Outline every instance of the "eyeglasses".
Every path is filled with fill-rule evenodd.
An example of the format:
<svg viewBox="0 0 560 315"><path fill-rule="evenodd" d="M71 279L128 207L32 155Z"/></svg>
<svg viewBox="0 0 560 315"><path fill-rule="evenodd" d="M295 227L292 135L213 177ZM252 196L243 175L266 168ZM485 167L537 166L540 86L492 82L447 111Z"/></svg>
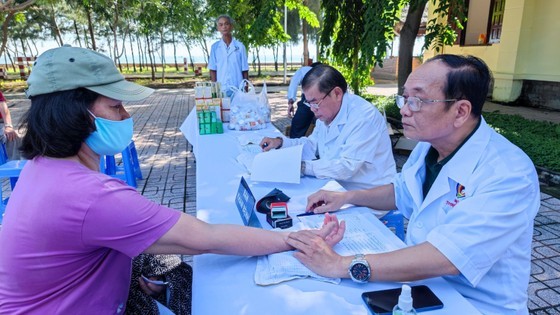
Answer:
<svg viewBox="0 0 560 315"><path fill-rule="evenodd" d="M396 102L397 106L401 109L403 108L405 104L408 104L410 110L414 112L420 111L421 107L422 107L422 103L427 103L450 102L454 102L458 100L456 99L435 100L429 99L423 99L416 97L412 96L406 97L400 95L396 95Z"/></svg>
<svg viewBox="0 0 560 315"><path fill-rule="evenodd" d="M331 88L319 102L315 103L310 103L306 101L303 102L303 104L311 108L318 110L322 101L333 91L336 86L332 88Z"/></svg>

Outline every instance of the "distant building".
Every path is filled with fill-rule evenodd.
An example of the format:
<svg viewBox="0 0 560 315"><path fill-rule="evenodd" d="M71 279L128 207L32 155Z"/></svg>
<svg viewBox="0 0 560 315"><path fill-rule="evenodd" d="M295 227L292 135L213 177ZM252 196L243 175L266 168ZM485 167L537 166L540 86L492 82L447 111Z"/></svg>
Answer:
<svg viewBox="0 0 560 315"><path fill-rule="evenodd" d="M469 1L468 18L465 29L461 31L457 43L451 47L447 46L443 48L443 53L464 54L475 55L484 60L493 72L495 80L492 90L492 97L493 101L508 102L521 101L535 107L545 107L555 109L560 109L560 100L558 96L560 89L560 38L558 34L560 27L560 20L557 15L560 10L560 1L528 0L479 0ZM429 50L424 53L424 57L428 58L438 54L433 50ZM433 7L430 7L428 20L434 18Z"/></svg>

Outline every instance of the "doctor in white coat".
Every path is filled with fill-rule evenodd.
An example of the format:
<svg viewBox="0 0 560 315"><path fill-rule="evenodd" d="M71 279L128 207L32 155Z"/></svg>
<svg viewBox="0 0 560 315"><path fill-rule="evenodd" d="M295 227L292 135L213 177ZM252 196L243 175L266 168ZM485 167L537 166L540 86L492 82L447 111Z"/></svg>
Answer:
<svg viewBox="0 0 560 315"><path fill-rule="evenodd" d="M397 97L397 105L401 108L402 120L405 136L419 141L402 170L390 184L367 190L351 191L343 193L320 191L308 197L308 210L318 213L335 211L346 203L387 210L398 208L409 220L406 241L408 247L394 252L342 257L316 238L293 236L288 243L300 250L294 255L305 265L322 276L351 278L357 282L378 281L413 281L442 275L466 298L484 314L527 314L527 290L530 273L533 221L540 206L540 193L537 175L533 164L526 154L487 125L481 115L482 109L491 79L490 71L484 62L473 56L438 55L421 66L410 75L404 87L403 95Z"/></svg>

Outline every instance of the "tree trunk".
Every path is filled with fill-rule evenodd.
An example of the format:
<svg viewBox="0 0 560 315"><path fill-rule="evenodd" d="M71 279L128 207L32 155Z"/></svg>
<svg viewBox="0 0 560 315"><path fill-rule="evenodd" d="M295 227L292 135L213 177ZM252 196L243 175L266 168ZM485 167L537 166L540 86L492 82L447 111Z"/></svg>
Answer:
<svg viewBox="0 0 560 315"><path fill-rule="evenodd" d="M13 12L9 12L2 24L2 43L0 47L0 53L1 55L4 51L6 47L8 40L8 27L14 15L14 13Z"/></svg>
<svg viewBox="0 0 560 315"><path fill-rule="evenodd" d="M256 53L257 63L258 67L257 76L261 76L262 75L261 68L260 52L258 48L256 48L257 55Z"/></svg>
<svg viewBox="0 0 560 315"><path fill-rule="evenodd" d="M174 61L177 73L179 71L179 67L177 61L177 50L175 37L175 33L176 32L172 31L172 39L173 49Z"/></svg>
<svg viewBox="0 0 560 315"><path fill-rule="evenodd" d="M63 46L64 42L61 35L60 29L56 21L54 4L51 3L51 9L50 13L52 32L53 30L53 36L59 45L59 46Z"/></svg>
<svg viewBox="0 0 560 315"><path fill-rule="evenodd" d="M88 6L86 10L87 19L88 23L88 28L91 40L91 45L92 43L91 49L96 51L97 49L95 39L94 31L91 14L91 8Z"/></svg>
<svg viewBox="0 0 560 315"><path fill-rule="evenodd" d="M137 72L136 67L134 51L133 46L133 42L132 33L129 33L130 45L131 55L132 59L133 71L135 73Z"/></svg>
<svg viewBox="0 0 560 315"><path fill-rule="evenodd" d="M151 73L151 80L154 81L155 81L155 71L154 62L152 54L152 51L150 43L149 35L146 35L146 43L147 47L146 48L148 56L150 61Z"/></svg>
<svg viewBox="0 0 560 315"><path fill-rule="evenodd" d="M165 70L166 64L164 46L164 31L163 26L160 31L161 50L161 62L162 70L161 83L165 83Z"/></svg>
<svg viewBox="0 0 560 315"><path fill-rule="evenodd" d="M304 20L302 20L302 33L303 41L302 39L303 45L303 60L304 58L302 65L308 65L309 54L308 41L308 25L306 21Z"/></svg>
<svg viewBox="0 0 560 315"><path fill-rule="evenodd" d="M126 50L126 46L123 46L123 50L122 50L125 60L126 68L128 72L129 70L129 63ZM122 73L122 70L121 71Z"/></svg>
<svg viewBox="0 0 560 315"><path fill-rule="evenodd" d="M139 54L139 68L140 74L143 70L143 60L144 54L142 50L141 43L141 39L139 35L137 33L137 43Z"/></svg>
<svg viewBox="0 0 560 315"><path fill-rule="evenodd" d="M399 57L398 64L398 94L402 94L404 85L409 75L412 71L412 63L414 44L420 26L422 15L428 0L418 0L415 5L411 4L405 21L400 33Z"/></svg>
<svg viewBox="0 0 560 315"><path fill-rule="evenodd" d="M78 26L75 20L73 20L73 25L76 36L76 41L77 39L78 45L79 47L83 47L81 43L81 39L80 34L78 27Z"/></svg>
<svg viewBox="0 0 560 315"><path fill-rule="evenodd" d="M278 72L278 68L279 66L278 62L279 56L278 49L278 45L275 45L273 49L274 65L275 71Z"/></svg>
<svg viewBox="0 0 560 315"><path fill-rule="evenodd" d="M207 45L206 41L203 39L198 39L199 42L202 50L203 50L204 54L204 60L206 64L208 63L210 55L210 52Z"/></svg>
<svg viewBox="0 0 560 315"><path fill-rule="evenodd" d="M83 29L84 35L84 39L85 47L87 48L91 48L88 34L88 30L87 29Z"/></svg>
<svg viewBox="0 0 560 315"><path fill-rule="evenodd" d="M189 45L187 43L185 44L187 51L187 52L189 56L190 63L192 68L193 74L195 71L194 61L193 59Z"/></svg>

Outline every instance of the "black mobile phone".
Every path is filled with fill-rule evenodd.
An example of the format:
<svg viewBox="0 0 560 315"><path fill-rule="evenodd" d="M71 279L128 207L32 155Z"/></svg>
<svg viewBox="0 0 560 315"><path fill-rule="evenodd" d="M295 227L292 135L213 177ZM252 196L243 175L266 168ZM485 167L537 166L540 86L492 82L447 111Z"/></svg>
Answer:
<svg viewBox="0 0 560 315"><path fill-rule="evenodd" d="M362 293L362 298L365 303L372 314L376 315L391 314L394 307L397 303L401 292L401 288L391 289L366 292ZM433 292L430 288L424 285L411 286L413 302L413 306L417 312L418 312L443 308L443 303Z"/></svg>

